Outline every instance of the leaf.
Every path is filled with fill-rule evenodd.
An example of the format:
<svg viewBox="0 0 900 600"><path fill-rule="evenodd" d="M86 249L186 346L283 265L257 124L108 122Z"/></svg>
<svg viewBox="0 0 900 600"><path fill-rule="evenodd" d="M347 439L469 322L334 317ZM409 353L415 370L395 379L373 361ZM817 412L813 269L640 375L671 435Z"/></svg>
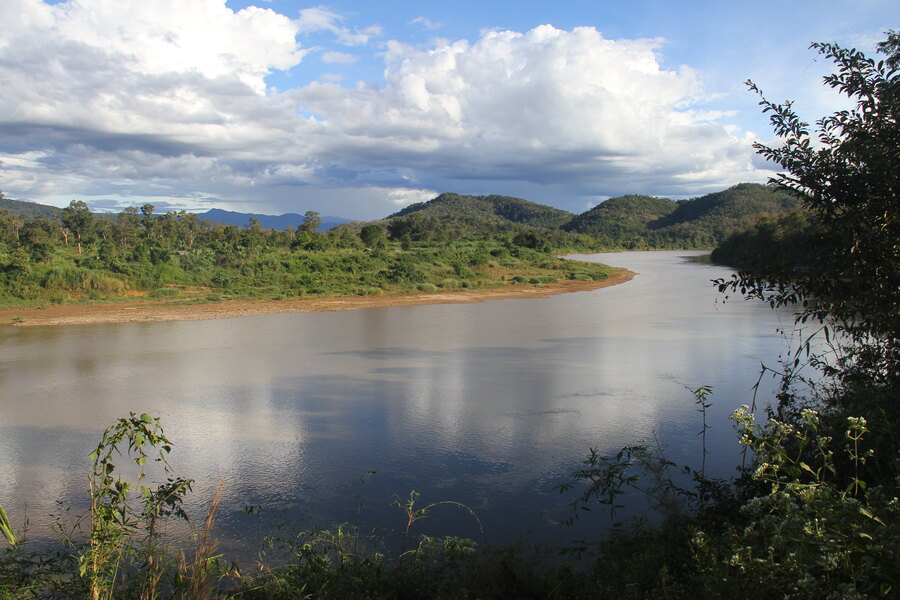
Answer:
<svg viewBox="0 0 900 600"><path fill-rule="evenodd" d="M11 524L7 515L2 506L0 506L0 532L10 545L15 546L18 542L17 538L12 530Z"/></svg>
<svg viewBox="0 0 900 600"><path fill-rule="evenodd" d="M885 523L864 506L860 506L859 509L860 514L861 514L872 520L873 520L882 525Z"/></svg>

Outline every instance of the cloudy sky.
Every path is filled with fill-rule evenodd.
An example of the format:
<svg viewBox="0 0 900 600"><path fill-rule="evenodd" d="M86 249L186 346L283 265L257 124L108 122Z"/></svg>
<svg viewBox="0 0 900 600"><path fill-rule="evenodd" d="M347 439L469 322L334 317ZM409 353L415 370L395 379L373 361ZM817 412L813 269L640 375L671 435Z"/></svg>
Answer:
<svg viewBox="0 0 900 600"><path fill-rule="evenodd" d="M316 210L325 215L371 220L442 192L512 195L580 212L613 195L640 193L678 198L700 195L744 181L764 181L771 172L752 152L751 142L770 139L768 122L742 82L752 78L772 100L792 99L809 121L844 106L820 81L831 66L807 48L811 41L834 41L870 52L888 28L900 29L896 0L687 1L653 0L494 0L439 2L338 0L325 4L285 0L0 0L0 189L8 197L63 206L77 197L99 211L152 202L158 210L218 208L272 214Z"/></svg>

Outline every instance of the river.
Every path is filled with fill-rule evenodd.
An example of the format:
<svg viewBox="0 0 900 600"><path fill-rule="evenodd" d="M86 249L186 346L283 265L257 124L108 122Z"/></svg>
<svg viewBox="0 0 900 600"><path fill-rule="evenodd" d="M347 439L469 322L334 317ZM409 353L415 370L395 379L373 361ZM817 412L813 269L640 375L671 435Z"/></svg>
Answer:
<svg viewBox="0 0 900 600"><path fill-rule="evenodd" d="M789 341L776 330L793 328L791 315L754 302L723 301L709 280L730 275L730 269L695 261L700 252L670 251L601 254L582 257L638 272L632 281L608 288L538 299L498 300L481 303L368 309L347 312L279 314L204 321L0 329L0 500L18 529L27 515L31 537L47 536L59 514L68 522L87 507L88 456L106 425L132 411L158 415L174 447L169 461L178 473L196 480L188 507L198 522L219 480L226 484L216 532L226 547L257 547L261 537L287 523L292 528L358 520L365 525L402 527L406 520L390 499L417 490L423 503L449 500L466 504L482 519L483 533L463 511L441 504L423 531L457 533L492 542L510 542L524 535L566 537L553 523L568 515L568 499L554 491L592 447L604 453L639 441L656 440L675 462L701 465L701 417L690 389L712 385L707 472L728 478L740 456L728 416L735 407L750 402L761 362L772 365L789 350Z"/></svg>

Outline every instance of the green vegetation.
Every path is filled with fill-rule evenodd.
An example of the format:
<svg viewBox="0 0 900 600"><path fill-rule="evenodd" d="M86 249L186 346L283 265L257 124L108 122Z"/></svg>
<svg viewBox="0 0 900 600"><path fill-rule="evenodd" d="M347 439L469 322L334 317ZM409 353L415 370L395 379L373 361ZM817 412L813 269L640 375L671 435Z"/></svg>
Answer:
<svg viewBox="0 0 900 600"><path fill-rule="evenodd" d="M491 235L498 230L519 231L526 228L557 229L569 221L574 215L565 211L516 198L496 195L484 196L470 196L451 193L445 193L428 202L412 204L387 219L409 216L418 213L427 218L441 219L448 233L454 236Z"/></svg>
<svg viewBox="0 0 900 600"><path fill-rule="evenodd" d="M61 209L53 206L15 200L5 198L2 192L0 192L0 211L7 212L14 216L23 217L28 219L32 219L39 216L50 218L59 218L61 215Z"/></svg>
<svg viewBox="0 0 900 600"><path fill-rule="evenodd" d="M828 43L812 45L839 67L825 82L856 101L856 108L820 120L817 145L790 106L761 101L783 143L776 148L757 146L762 154L785 168L773 184L801 199L819 258L801 266L787 260L719 282L720 290L796 308L798 324L813 323L827 351L810 339L777 372L782 384L776 401L758 422L755 407L743 407L731 415L748 461L734 482L707 479L703 468L685 473L653 445L631 446L609 457L592 452L560 492L574 493L572 523L586 510L599 507L617 510L627 490L645 495L654 513L602 536L588 532L577 548L528 550L521 547L479 548L467 539L413 535L412 530L438 503L420 506L414 493L396 503L404 518L397 534L402 550L392 552L385 534L369 533L347 524L270 541L287 559L273 565L263 559L255 573L242 573L215 556L208 535L216 503L194 539L192 558L174 555L161 539L156 521L176 517L190 482L167 475L167 483L136 498L128 496L129 484L114 477L113 453L124 444L124 454L140 467L157 451L161 460L171 447L152 417L132 415L106 430L92 458L90 535L57 553L30 551L15 538L0 554L0 598L57 597L232 598L675 598L895 598L900 590L900 370L898 218L900 79L900 37L893 31L879 48L890 55L885 64ZM446 259L428 246L392 253L390 276L411 283L427 283L423 267ZM486 244L470 245L458 271L467 272L483 260L503 262ZM694 391L705 435L712 390L703 386ZM510 242L505 251L545 254ZM799 375L803 366L817 371L819 383ZM298 245L319 244L319 239L305 238Z"/></svg>
<svg viewBox="0 0 900 600"><path fill-rule="evenodd" d="M568 231L591 235L602 246L623 247L631 249L666 248L712 248L733 231L746 229L761 219L796 211L800 203L787 193L756 184L740 184L723 191L681 202L647 196L629 195L607 200L590 211L575 218L562 228Z"/></svg>
<svg viewBox="0 0 900 600"><path fill-rule="evenodd" d="M376 288L385 293L408 293L446 287L442 282L454 280L453 288L500 285L516 277L562 279L558 271L572 269L550 255L622 248L690 248L714 246L728 231L748 226L767 216L783 214L797 203L783 194L755 184L741 184L726 191L683 202L642 196L614 198L578 217L557 209L510 197L443 194L429 202L412 205L380 222L343 224L321 233L321 217L309 210L298 224L281 231L263 228L259 219L251 216L246 227L211 223L185 211L156 214L153 205L129 208L117 215L93 215L83 201L73 200L68 207L46 213L28 208L35 204L3 200L10 211L0 210L0 306L13 307L80 301L112 300L129 294L181 301L204 301L211 293L220 299L368 295ZM572 280L603 279L609 274L594 266L583 266Z"/></svg>
<svg viewBox="0 0 900 600"><path fill-rule="evenodd" d="M561 233L555 243L536 233L521 239L501 232L478 239L447 239L440 222L414 215L389 222L391 237L379 223L369 223L357 231L346 226L319 233L320 216L311 210L297 227L281 231L263 229L255 218L244 228L209 224L186 212L155 215L153 205L127 209L115 219L94 216L83 202L73 200L57 220L40 217L29 220L0 213L0 303L9 307L80 301L111 300L136 293L150 298L184 302L207 301L211 294L219 298L285 298L311 295L346 296L488 287L507 284L514 276L566 278L574 263L557 258L552 253L587 249L577 238ZM577 269L595 279L605 279L611 271L608 267L585 264Z"/></svg>
<svg viewBox="0 0 900 600"><path fill-rule="evenodd" d="M711 261L749 271L791 267L799 269L813 268L817 260L816 239L821 236L821 229L806 211L801 210L775 219L765 219L745 230L734 232L721 242L711 253Z"/></svg>

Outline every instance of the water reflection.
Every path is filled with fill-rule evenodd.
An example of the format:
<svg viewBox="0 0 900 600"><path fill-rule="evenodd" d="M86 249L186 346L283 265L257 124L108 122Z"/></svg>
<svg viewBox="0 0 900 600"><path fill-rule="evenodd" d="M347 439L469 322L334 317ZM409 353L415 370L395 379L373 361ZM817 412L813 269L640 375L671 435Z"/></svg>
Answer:
<svg viewBox="0 0 900 600"><path fill-rule="evenodd" d="M549 488L567 474L591 446L606 451L656 435L677 460L698 461L698 419L688 387L714 386L711 473L729 475L738 453L726 414L749 399L760 361L773 363L786 344L774 331L792 322L788 315L751 303L721 303L709 281L729 274L725 268L685 261L683 251L594 255L590 259L626 267L641 274L629 283L605 289L541 299L491 301L479 304L386 308L337 313L267 315L215 321L123 324L54 328L7 328L0 330L0 501L15 519L27 506L34 533L42 531L57 499L76 506L85 505L86 456L105 425L130 411L158 413L176 447L171 459L178 472L198 479L191 509L201 513L220 477L228 484L220 525L225 539L244 537L248 526L262 532L284 520L352 520L361 501L372 521L389 518L389 497L417 488L427 501L454 499L478 509L491 540L508 541L560 514L560 498ZM249 505L265 507L250 525L239 509ZM359 478L371 469L379 474L362 485ZM446 524L464 523L466 518L449 515Z"/></svg>

